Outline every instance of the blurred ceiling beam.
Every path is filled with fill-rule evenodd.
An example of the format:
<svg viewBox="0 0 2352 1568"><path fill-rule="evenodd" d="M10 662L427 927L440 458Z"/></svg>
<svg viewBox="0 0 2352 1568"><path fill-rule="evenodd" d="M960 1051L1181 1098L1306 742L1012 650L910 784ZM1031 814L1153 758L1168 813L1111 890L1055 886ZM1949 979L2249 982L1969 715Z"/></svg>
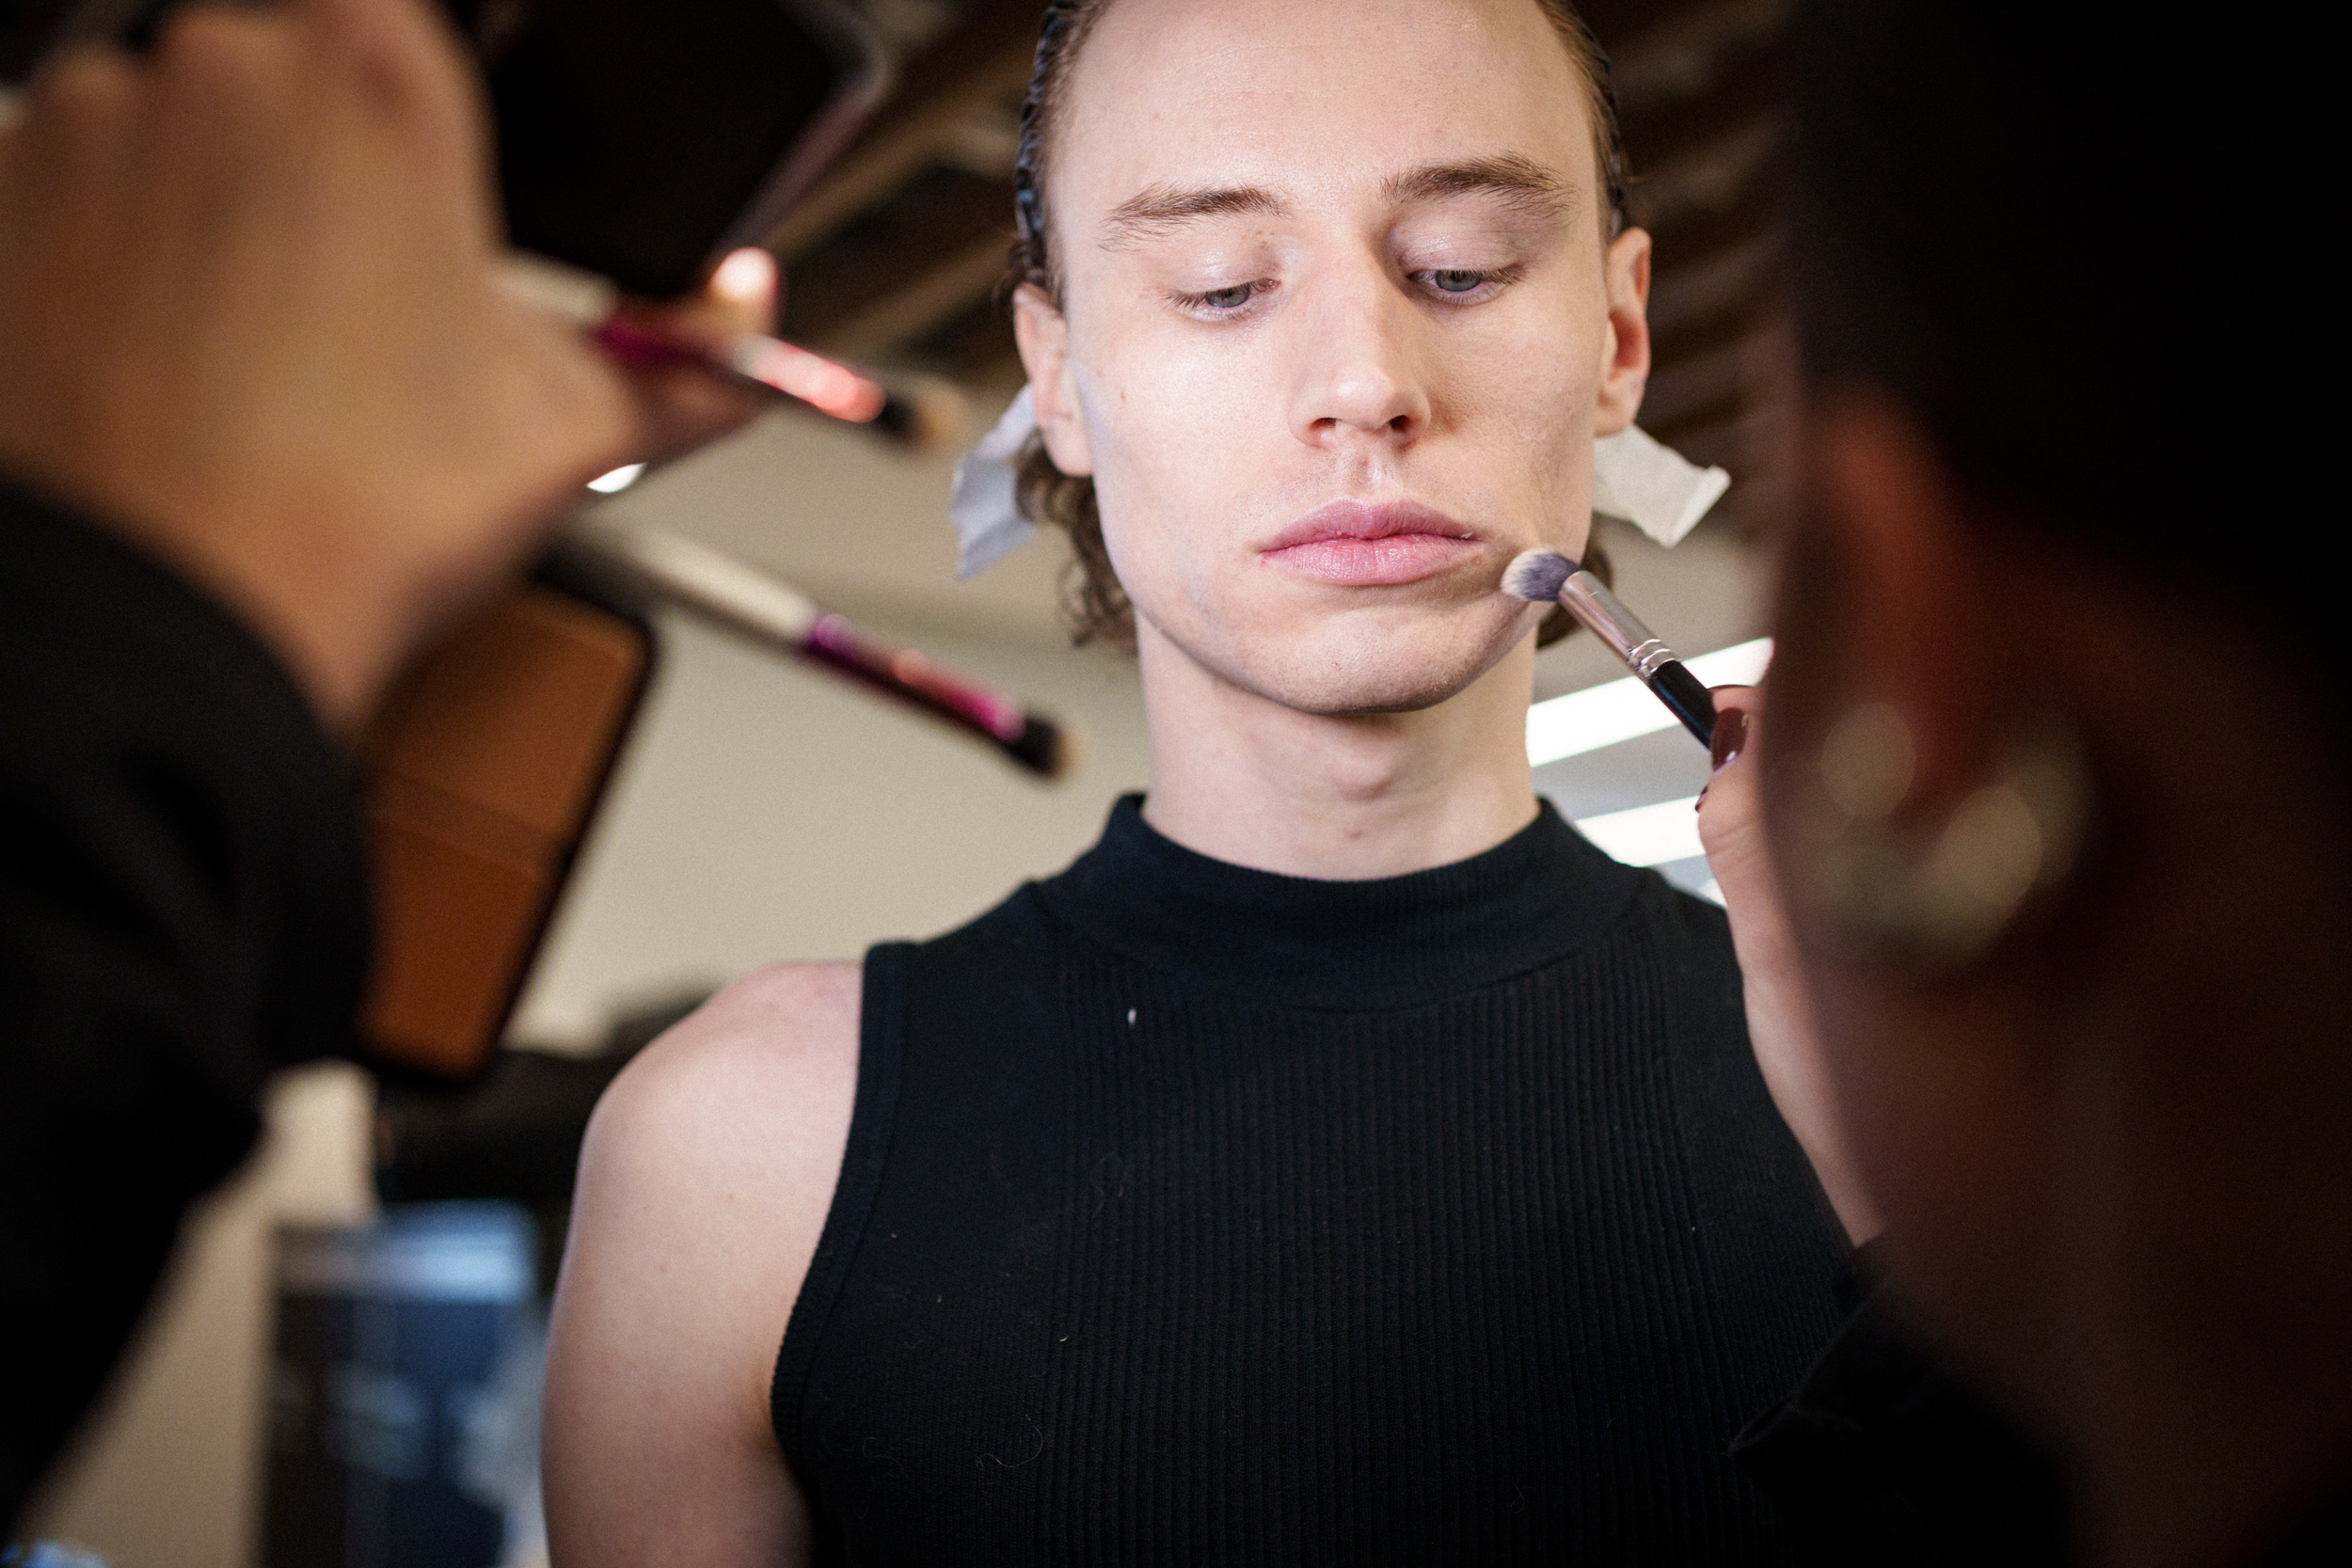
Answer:
<svg viewBox="0 0 2352 1568"><path fill-rule="evenodd" d="M1772 50L1788 21L1789 0L1718 0L1690 8L1639 33L1613 55L1611 74L1622 119L1638 119L1666 106L1708 97L1730 72Z"/></svg>
<svg viewBox="0 0 2352 1568"><path fill-rule="evenodd" d="M1780 127L1772 118L1759 118L1738 124L1713 139L1683 150L1677 156L1645 169L1637 166L1632 178L1631 198L1638 219L1657 233L1690 225L1697 220L1735 210L1768 182L1780 149Z"/></svg>
<svg viewBox="0 0 2352 1568"><path fill-rule="evenodd" d="M1745 395L1742 359L1749 339L1743 338L1706 351L1668 362L1654 370L1644 396L1640 419L1645 428L1665 439L1669 432L1690 427L1737 408Z"/></svg>
<svg viewBox="0 0 2352 1568"><path fill-rule="evenodd" d="M834 355L864 361L880 358L920 339L961 314L989 294L1005 273L1010 235L1009 229L969 245L818 336L814 346Z"/></svg>
<svg viewBox="0 0 2352 1568"><path fill-rule="evenodd" d="M838 337L852 319L866 315L901 290L919 287L941 272L945 260L961 259L976 247L993 245L1001 269L1011 234L1012 184L1009 180L977 177L958 167L934 163L879 203L833 232L790 271L785 315L786 336L813 342Z"/></svg>
<svg viewBox="0 0 2352 1568"><path fill-rule="evenodd" d="M1645 428L1700 464L1721 464L1741 481L1734 496L1746 496L1763 400L1772 393L1757 368L1776 338L1772 297L1782 249L1779 184L1784 143L1777 100L1789 0L1585 0L1585 13L1610 53L1629 172L1632 214L1656 239L1650 316L1654 365L1640 418ZM1722 510L1734 519L1749 508L1732 503Z"/></svg>
<svg viewBox="0 0 2352 1568"><path fill-rule="evenodd" d="M787 263L802 256L850 218L882 201L930 164L969 120L985 116L997 99L1025 89L1035 52L1042 8L1037 0L977 0L946 34L904 65L898 87L852 147L769 237L768 247Z"/></svg>
<svg viewBox="0 0 2352 1568"><path fill-rule="evenodd" d="M1656 273L1646 315L1653 336L1673 336L1692 328L1695 324L1749 311L1768 290L1780 252L1778 235L1768 231Z"/></svg>

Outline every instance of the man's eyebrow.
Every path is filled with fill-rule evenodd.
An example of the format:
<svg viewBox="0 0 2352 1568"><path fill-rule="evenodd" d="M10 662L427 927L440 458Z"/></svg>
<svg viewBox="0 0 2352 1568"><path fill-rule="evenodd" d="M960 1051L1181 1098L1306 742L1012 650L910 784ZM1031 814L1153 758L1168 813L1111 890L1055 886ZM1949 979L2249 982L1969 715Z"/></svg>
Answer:
<svg viewBox="0 0 2352 1568"><path fill-rule="evenodd" d="M1384 183L1384 194L1394 204L1463 196L1490 196L1537 217L1557 219L1574 211L1576 191L1565 180L1519 154L1503 154L1459 163L1428 166L1392 177Z"/></svg>
<svg viewBox="0 0 2352 1568"><path fill-rule="evenodd" d="M1116 249L1200 218L1244 214L1280 217L1288 214L1288 205L1273 193L1258 186L1184 191L1162 184L1145 189L1111 212L1104 221L1101 243L1105 249Z"/></svg>

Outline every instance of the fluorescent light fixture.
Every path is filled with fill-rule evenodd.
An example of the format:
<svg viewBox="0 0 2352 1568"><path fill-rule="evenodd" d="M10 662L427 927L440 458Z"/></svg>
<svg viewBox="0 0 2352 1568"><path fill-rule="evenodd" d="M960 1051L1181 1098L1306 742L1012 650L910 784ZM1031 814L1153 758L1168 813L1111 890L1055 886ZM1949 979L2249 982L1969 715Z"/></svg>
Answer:
<svg viewBox="0 0 2352 1568"><path fill-rule="evenodd" d="M1637 866L1655 866L1704 855L1696 822L1696 796L1580 819L1574 825L1578 831L1607 854L1623 863Z"/></svg>
<svg viewBox="0 0 2352 1568"><path fill-rule="evenodd" d="M642 476L647 465L641 463L620 467L588 483L588 489L603 494L614 494L628 488Z"/></svg>
<svg viewBox="0 0 2352 1568"><path fill-rule="evenodd" d="M1541 766L1674 727L1678 721L1638 678L1629 676L1533 705L1527 716L1527 742L1531 765ZM1740 643L1685 661L1695 677L1708 686L1755 684L1770 661L1772 641L1766 637Z"/></svg>

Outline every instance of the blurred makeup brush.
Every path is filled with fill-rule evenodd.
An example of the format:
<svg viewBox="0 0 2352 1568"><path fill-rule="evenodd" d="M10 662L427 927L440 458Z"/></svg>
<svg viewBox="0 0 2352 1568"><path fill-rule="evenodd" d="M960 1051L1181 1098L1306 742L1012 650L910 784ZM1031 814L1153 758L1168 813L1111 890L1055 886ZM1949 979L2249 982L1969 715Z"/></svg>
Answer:
<svg viewBox="0 0 2352 1568"><path fill-rule="evenodd" d="M1502 577L1503 593L1530 603L1558 602L1605 642L1703 745L1711 745L1715 716L1711 694L1673 652L1624 606L1599 578L1572 559L1554 551L1530 550L1514 557Z"/></svg>
<svg viewBox="0 0 2352 1568"><path fill-rule="evenodd" d="M554 561L559 570L581 573L629 594L664 600L744 637L830 667L985 739L1020 766L1050 781L1073 771L1081 755L1077 733L1048 716L1025 709L1012 697L958 675L918 651L889 648L862 637L840 614L827 612L788 583L699 543L661 531L581 513L566 526Z"/></svg>
<svg viewBox="0 0 2352 1568"><path fill-rule="evenodd" d="M500 284L511 295L583 327L613 358L633 366L692 364L723 377L748 382L797 400L838 420L859 424L914 451L942 451L961 440L969 420L964 398L951 384L930 377L886 384L802 347L764 334L746 333L714 345L699 345L666 336L645 321L624 312L619 290L602 277L528 253L512 251L501 263ZM737 257L729 257L713 279L723 287Z"/></svg>

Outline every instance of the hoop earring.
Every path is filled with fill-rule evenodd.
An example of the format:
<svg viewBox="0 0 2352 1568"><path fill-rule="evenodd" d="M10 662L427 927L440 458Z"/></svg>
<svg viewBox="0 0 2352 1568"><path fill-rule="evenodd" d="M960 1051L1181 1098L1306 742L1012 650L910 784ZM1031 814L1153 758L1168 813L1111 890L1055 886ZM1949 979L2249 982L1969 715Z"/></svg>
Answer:
<svg viewBox="0 0 2352 1568"><path fill-rule="evenodd" d="M2089 813L2089 772L2074 727L2050 713L2017 729L1997 758L1993 779L1968 795L1941 823L1905 828L1893 818L1912 785L1917 752L1910 725L1894 705L1875 701L1852 708L1832 729L1816 758L1805 807L1814 846L1803 880L1817 910L1856 950L1921 974L1951 973L1979 959L2016 923L2033 896L2063 882L2076 863Z"/></svg>

